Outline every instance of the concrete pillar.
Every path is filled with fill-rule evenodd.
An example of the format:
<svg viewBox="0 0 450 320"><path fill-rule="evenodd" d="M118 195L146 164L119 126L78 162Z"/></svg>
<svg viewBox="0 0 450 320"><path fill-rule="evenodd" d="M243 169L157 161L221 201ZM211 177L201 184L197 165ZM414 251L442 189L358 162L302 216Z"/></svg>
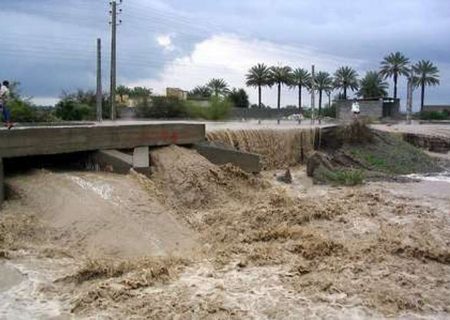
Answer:
<svg viewBox="0 0 450 320"><path fill-rule="evenodd" d="M150 161L149 148L148 146L146 147L140 147L134 148L133 155L133 167L136 171L146 175L150 175Z"/></svg>
<svg viewBox="0 0 450 320"><path fill-rule="evenodd" d="M0 210L2 205L2 204L4 200L4 176L3 165L3 161L1 157L0 160Z"/></svg>

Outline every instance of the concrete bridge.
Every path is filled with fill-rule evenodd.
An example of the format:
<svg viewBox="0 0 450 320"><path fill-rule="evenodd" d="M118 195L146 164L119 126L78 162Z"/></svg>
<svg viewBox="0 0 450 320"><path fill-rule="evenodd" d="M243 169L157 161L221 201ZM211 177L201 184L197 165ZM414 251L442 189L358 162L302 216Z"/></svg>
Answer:
<svg viewBox="0 0 450 320"><path fill-rule="evenodd" d="M3 159L10 159L37 156L62 154L92 151L98 161L108 163L126 171L133 167L137 169L149 169L149 147L165 146L174 144L192 146L201 154L214 163L219 164L230 162L246 170L256 172L261 170L259 156L221 148L213 145L208 145L205 140L205 125L200 123L164 122L140 122L130 123L111 122L102 124L94 123L68 125L21 127L10 130L0 129L0 206L4 198L4 178ZM123 149L133 150L132 155L118 151Z"/></svg>

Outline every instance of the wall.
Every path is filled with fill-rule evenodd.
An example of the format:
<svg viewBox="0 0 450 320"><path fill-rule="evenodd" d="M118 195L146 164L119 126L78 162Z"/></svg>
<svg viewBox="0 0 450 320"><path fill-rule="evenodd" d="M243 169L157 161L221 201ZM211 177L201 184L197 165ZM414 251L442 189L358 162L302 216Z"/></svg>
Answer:
<svg viewBox="0 0 450 320"><path fill-rule="evenodd" d="M400 108L400 100L388 99L359 99L358 102L360 106L360 118L377 119L386 118L392 118L397 119L401 117ZM351 111L351 107L353 103L353 100L339 100L335 102L337 106L337 118L343 121L351 121L353 118L353 114Z"/></svg>
<svg viewBox="0 0 450 320"><path fill-rule="evenodd" d="M380 119L383 115L383 100L358 100L360 107L360 117L363 118ZM337 106L336 111L338 119L344 121L353 121L353 114L351 111L351 107L354 100L339 100L335 102Z"/></svg>

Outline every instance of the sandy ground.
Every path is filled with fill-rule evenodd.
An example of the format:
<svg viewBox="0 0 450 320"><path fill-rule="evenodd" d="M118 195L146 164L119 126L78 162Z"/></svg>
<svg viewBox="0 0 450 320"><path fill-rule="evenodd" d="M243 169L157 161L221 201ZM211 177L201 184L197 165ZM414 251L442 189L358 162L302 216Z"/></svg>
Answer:
<svg viewBox="0 0 450 320"><path fill-rule="evenodd" d="M0 281L4 289L0 294L0 318L28 319L30 315L43 319L224 319L370 319L391 318L416 319L450 319L450 183L443 181L424 181L404 184L380 182L352 188L314 186L301 167L292 169L294 183L287 185L276 180L283 171L267 171L259 176L249 175L231 166L216 167L193 151L177 147L167 147L151 153L155 171L151 180L137 175L125 177L102 173L37 171L24 176L9 178L7 182L16 195L3 208L0 224L3 236L0 240L0 252L5 257L0 267L17 276L13 282Z"/></svg>

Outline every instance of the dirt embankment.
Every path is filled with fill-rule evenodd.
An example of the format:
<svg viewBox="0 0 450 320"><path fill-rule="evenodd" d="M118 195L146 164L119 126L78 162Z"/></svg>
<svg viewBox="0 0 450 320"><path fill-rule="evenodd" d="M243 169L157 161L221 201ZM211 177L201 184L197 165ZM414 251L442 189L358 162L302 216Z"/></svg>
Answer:
<svg viewBox="0 0 450 320"><path fill-rule="evenodd" d="M437 161L421 150L404 141L401 137L392 134L371 129L362 122L355 122L349 125L339 127L326 139L334 141L334 146L327 142L307 160L308 174L318 183L351 184L361 184L364 179L368 181L385 180L407 180L398 176L415 173L433 173L443 171L443 166Z"/></svg>
<svg viewBox="0 0 450 320"><path fill-rule="evenodd" d="M144 223L156 208L169 212L182 230L191 230L196 240L196 253L174 257L132 259L96 260L87 262L78 271L63 278L55 284L57 292L71 292L73 311L78 317L105 314L113 318L160 319L274 319L299 318L309 313L312 317L326 317L332 314L338 318L364 317L369 318L417 314L424 316L449 315L450 287L449 217L442 211L401 195L395 195L379 187L365 187L330 190L319 198L309 195L298 196L298 191L275 186L264 177L248 175L231 166L216 167L192 150L171 146L151 153L155 171L151 180L128 177L122 193L132 188L140 190L139 198L148 199L133 210L123 213L128 217L138 216L143 228L135 231L141 238L135 241L147 241L148 233L160 236L154 226ZM130 219L113 231L117 234L126 229ZM61 186L52 192L60 193ZM151 212L146 212L146 207L153 208ZM76 230L67 229L70 235Z"/></svg>

